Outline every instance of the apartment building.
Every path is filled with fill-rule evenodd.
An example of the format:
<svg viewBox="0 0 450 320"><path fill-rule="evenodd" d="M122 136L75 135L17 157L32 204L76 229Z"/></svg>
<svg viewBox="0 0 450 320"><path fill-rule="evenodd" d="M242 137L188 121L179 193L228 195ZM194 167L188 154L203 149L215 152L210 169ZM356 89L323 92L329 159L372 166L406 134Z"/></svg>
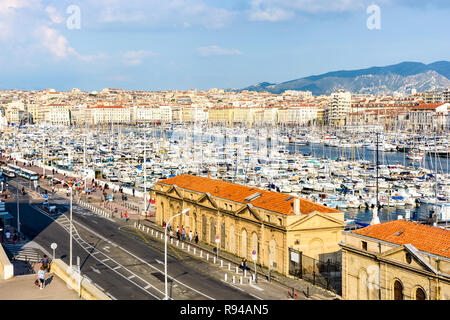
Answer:
<svg viewBox="0 0 450 320"><path fill-rule="evenodd" d="M329 124L337 126L345 125L346 116L351 112L352 94L349 92L343 91L339 91L331 94L331 100L329 106L326 110L326 118Z"/></svg>
<svg viewBox="0 0 450 320"><path fill-rule="evenodd" d="M440 104L420 104L411 108L409 111L410 125L414 132L419 131L427 131L439 129L440 130L448 129L448 112L450 105L450 103L444 103Z"/></svg>
<svg viewBox="0 0 450 320"><path fill-rule="evenodd" d="M93 107L90 107L91 111L91 116L92 124L96 125L101 124L108 124L112 123L116 124L123 123L131 123L131 113L130 109L122 106L110 106L98 105Z"/></svg>
<svg viewBox="0 0 450 320"><path fill-rule="evenodd" d="M53 125L59 125L70 126L71 122L71 114L70 105L50 105L49 108L45 114L45 121Z"/></svg>

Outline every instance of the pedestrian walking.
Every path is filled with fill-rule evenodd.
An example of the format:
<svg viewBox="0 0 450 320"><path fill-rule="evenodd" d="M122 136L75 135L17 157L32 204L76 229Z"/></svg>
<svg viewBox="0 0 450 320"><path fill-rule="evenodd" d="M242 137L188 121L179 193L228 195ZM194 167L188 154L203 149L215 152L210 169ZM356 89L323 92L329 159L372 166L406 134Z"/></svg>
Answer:
<svg viewBox="0 0 450 320"><path fill-rule="evenodd" d="M177 226L177 233L176 231L177 237L177 239L180 240L180 231Z"/></svg>
<svg viewBox="0 0 450 320"><path fill-rule="evenodd" d="M247 265L247 262L245 258L243 258L242 261L242 265L243 273L245 274L246 269Z"/></svg>
<svg viewBox="0 0 450 320"><path fill-rule="evenodd" d="M193 234L191 229L189 232L189 241L192 242L193 238Z"/></svg>
<svg viewBox="0 0 450 320"><path fill-rule="evenodd" d="M42 265L38 273L38 277L40 289L43 289L45 285L45 271L43 266Z"/></svg>
<svg viewBox="0 0 450 320"><path fill-rule="evenodd" d="M48 272L50 272L50 261L48 257L46 256L48 255L44 255L42 259L41 260L41 265L44 269L45 270Z"/></svg>
<svg viewBox="0 0 450 320"><path fill-rule="evenodd" d="M129 220L127 211L126 211L124 216L125 218L125 222L129 222L127 221Z"/></svg>
<svg viewBox="0 0 450 320"><path fill-rule="evenodd" d="M182 240L185 241L186 239L186 232L184 228L182 230L181 237L182 235Z"/></svg>
<svg viewBox="0 0 450 320"><path fill-rule="evenodd" d="M198 238L198 234L196 231L195 236L195 243L198 244L199 239Z"/></svg>

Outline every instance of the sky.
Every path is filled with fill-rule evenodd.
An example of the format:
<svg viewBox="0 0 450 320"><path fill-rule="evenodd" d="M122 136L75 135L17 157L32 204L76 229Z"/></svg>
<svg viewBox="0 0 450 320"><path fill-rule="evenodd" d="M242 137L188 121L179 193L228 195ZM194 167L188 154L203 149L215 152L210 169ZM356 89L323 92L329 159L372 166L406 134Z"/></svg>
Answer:
<svg viewBox="0 0 450 320"><path fill-rule="evenodd" d="M229 0L107 0L85 1L63 0L0 0L0 89L41 90L51 88L62 91L78 88L84 91L101 91L104 87L154 91L221 88L240 88L266 81L276 83L339 70L349 70L388 65L409 61L428 63L450 59L450 0Z"/></svg>

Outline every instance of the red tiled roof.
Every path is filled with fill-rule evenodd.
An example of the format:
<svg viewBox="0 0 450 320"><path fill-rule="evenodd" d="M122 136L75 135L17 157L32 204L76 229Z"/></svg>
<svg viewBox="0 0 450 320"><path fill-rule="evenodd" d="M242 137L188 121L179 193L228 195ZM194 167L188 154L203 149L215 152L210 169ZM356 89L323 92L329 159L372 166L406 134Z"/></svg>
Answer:
<svg viewBox="0 0 450 320"><path fill-rule="evenodd" d="M245 204L249 203L256 207L276 212L287 215L294 215L293 206L294 198L288 194L279 193L242 185L232 183L224 181L190 175L185 174L159 181L159 183L170 185L175 185L178 187L202 193L209 193L213 196ZM312 202L301 198L300 203L300 210L302 214L308 214L316 211L324 213L336 213L341 211ZM250 202L244 200L255 193L261 193L262 196ZM290 201L286 199L291 198Z"/></svg>
<svg viewBox="0 0 450 320"><path fill-rule="evenodd" d="M430 226L404 220L396 220L379 224L373 225L353 231L353 233L362 235L381 240L399 245L411 244L419 250L448 258L450 258L450 231L442 228Z"/></svg>

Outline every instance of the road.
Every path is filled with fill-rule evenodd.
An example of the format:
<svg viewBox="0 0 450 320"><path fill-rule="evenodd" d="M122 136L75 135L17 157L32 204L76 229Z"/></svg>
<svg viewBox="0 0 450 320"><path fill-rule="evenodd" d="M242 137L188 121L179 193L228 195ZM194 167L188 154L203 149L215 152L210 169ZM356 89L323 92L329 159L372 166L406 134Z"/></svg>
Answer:
<svg viewBox="0 0 450 320"><path fill-rule="evenodd" d="M80 206L73 204L73 264L77 264L77 256L81 257L81 273L98 286L114 299L123 300L164 299L164 244L140 232L130 225L97 215ZM230 285L208 273L207 263L189 255L178 249L168 246L169 295L172 299L195 300L217 299L222 300L253 300L255 297ZM37 243L50 252L50 243L57 242L56 256L69 265L69 228L70 224L69 201L62 197L55 195L50 196L50 203L57 206L64 213L51 217L38 207L41 201L34 201L27 195L19 197L21 230L27 238ZM17 205L15 200L6 203L6 208L14 218L13 225L17 219ZM9 182L9 191L15 196L14 179ZM29 188L29 182L20 178L18 183Z"/></svg>

